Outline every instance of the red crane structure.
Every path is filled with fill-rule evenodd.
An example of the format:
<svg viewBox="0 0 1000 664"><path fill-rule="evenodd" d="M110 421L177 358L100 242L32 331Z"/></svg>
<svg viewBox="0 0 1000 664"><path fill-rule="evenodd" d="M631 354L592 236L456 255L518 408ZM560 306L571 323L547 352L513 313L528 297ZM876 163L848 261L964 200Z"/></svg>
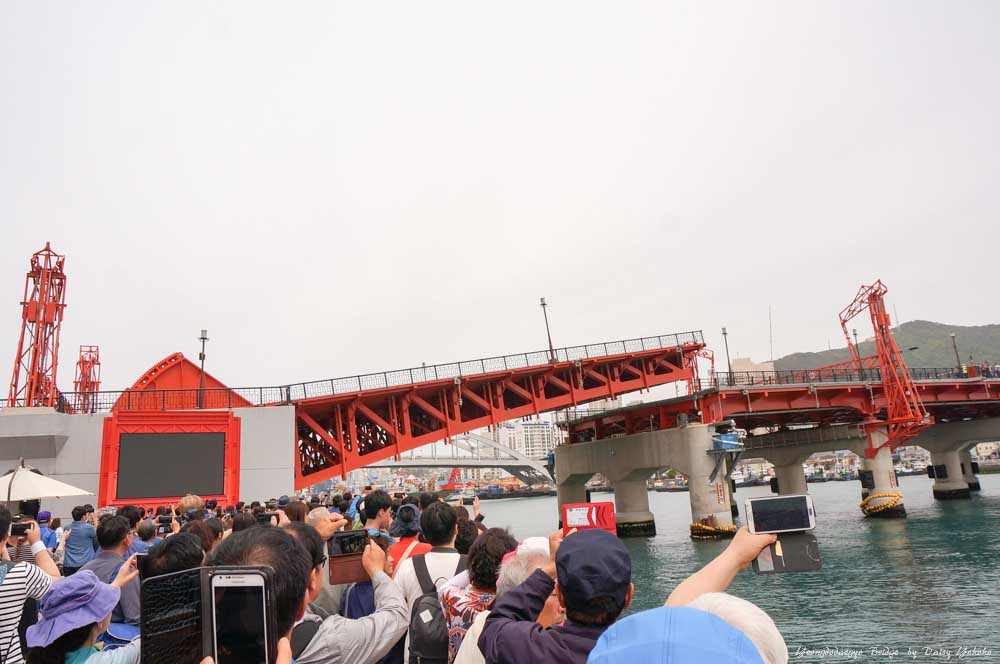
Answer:
<svg viewBox="0 0 1000 664"><path fill-rule="evenodd" d="M56 254L47 242L44 248L32 256L30 269L26 276L24 294L22 301L22 324L8 397L8 407L55 406L58 396L56 381L60 331L65 305L66 276L63 270L65 256Z"/></svg>
<svg viewBox="0 0 1000 664"><path fill-rule="evenodd" d="M874 284L860 287L852 303L840 311L840 321L854 365L862 378L874 365L878 368L883 390L886 411L884 419L869 417L865 424L869 439L869 446L865 454L871 458L884 446L894 449L905 444L925 429L932 425L934 421L924 406L891 331L891 321L884 302L884 295L889 291L879 279ZM875 337L876 355L872 358L861 357L848 329L848 323L867 309L870 314ZM877 445L874 441L871 431L887 427L888 437Z"/></svg>
<svg viewBox="0 0 1000 664"><path fill-rule="evenodd" d="M76 374L74 382L74 390L77 401L76 405L80 412L87 413L95 412L97 405L97 395L100 385L100 369L99 346L80 346L79 356L76 367Z"/></svg>

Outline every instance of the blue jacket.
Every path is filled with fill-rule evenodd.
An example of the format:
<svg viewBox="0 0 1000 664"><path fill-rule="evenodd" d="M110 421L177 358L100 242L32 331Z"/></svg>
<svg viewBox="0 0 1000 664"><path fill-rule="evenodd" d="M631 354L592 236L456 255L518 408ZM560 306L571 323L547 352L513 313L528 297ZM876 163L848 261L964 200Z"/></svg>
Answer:
<svg viewBox="0 0 1000 664"><path fill-rule="evenodd" d="M375 589L371 581L354 583L347 588L341 598L340 615L346 618L355 620L374 614L376 610ZM378 664L403 664L405 641L405 634L382 659L378 660Z"/></svg>
<svg viewBox="0 0 1000 664"><path fill-rule="evenodd" d="M50 551L55 549L58 545L57 537L55 531L51 529L48 525L40 524L39 529L40 539Z"/></svg>
<svg viewBox="0 0 1000 664"><path fill-rule="evenodd" d="M564 625L545 629L535 622L555 586L555 581L541 570L537 570L520 585L498 598L484 625L478 644L488 664L522 664L526 662L550 662L562 664L585 664L591 650L607 626L598 627L579 625L568 622Z"/></svg>
<svg viewBox="0 0 1000 664"><path fill-rule="evenodd" d="M352 501L349 507L346 515L352 522L358 515L358 504L362 499L363 497L359 495L353 497Z"/></svg>
<svg viewBox="0 0 1000 664"><path fill-rule="evenodd" d="M71 533L66 543L63 563L65 567L75 568L83 566L94 558L98 546L95 527L91 524L83 521L74 521L66 527Z"/></svg>

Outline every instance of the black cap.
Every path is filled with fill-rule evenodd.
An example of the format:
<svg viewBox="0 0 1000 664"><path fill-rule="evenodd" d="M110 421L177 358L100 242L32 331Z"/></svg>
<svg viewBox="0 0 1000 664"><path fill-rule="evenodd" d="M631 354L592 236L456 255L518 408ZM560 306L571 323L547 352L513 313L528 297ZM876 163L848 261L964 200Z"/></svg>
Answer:
<svg viewBox="0 0 1000 664"><path fill-rule="evenodd" d="M205 501L205 508L208 510L213 510L216 508L217 504L217 500L215 499L209 499Z"/></svg>
<svg viewBox="0 0 1000 664"><path fill-rule="evenodd" d="M631 561L627 550L617 536L601 529L592 529L578 532L566 537L558 549L556 560L558 584L567 606L582 608L595 597L608 596L614 598L620 607L624 605L631 581Z"/></svg>

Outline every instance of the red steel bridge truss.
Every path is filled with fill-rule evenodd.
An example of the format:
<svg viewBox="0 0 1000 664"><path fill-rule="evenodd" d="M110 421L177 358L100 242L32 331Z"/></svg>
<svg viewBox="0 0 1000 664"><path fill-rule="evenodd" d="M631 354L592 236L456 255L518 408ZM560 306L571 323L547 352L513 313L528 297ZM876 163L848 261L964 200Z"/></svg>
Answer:
<svg viewBox="0 0 1000 664"><path fill-rule="evenodd" d="M553 359L547 351L434 367L428 367L363 377L371 379L381 375L383 385L370 389L295 400L296 435L296 488L305 487L436 441L510 420L571 407L677 381L689 381L693 375L691 364L693 355L704 347L701 332L695 332L557 350Z"/></svg>

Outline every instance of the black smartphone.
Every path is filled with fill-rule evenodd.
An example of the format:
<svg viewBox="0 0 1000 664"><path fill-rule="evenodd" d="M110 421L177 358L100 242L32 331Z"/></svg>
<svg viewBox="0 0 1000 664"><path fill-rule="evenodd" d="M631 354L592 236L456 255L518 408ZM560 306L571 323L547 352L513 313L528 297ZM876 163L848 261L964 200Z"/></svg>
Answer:
<svg viewBox="0 0 1000 664"><path fill-rule="evenodd" d="M140 581L144 580L146 577L146 572L147 552L136 552L136 568L138 572Z"/></svg>
<svg viewBox="0 0 1000 664"><path fill-rule="evenodd" d="M267 624L267 579L260 570L229 571L211 576L214 664L265 664L269 663Z"/></svg>
<svg viewBox="0 0 1000 664"><path fill-rule="evenodd" d="M10 529L9 533L10 537L24 537L28 531L32 529L32 523L12 523Z"/></svg>
<svg viewBox="0 0 1000 664"><path fill-rule="evenodd" d="M169 525L172 521L172 517L169 515L161 515L157 517L157 523L161 525Z"/></svg>
<svg viewBox="0 0 1000 664"><path fill-rule="evenodd" d="M776 542L764 549L752 563L753 573L764 574L816 571L822 568L822 562L817 540L813 534L808 532L780 533Z"/></svg>
<svg viewBox="0 0 1000 664"><path fill-rule="evenodd" d="M277 517L277 514L273 512L263 512L256 515L256 519L258 523L265 524L271 524L273 518Z"/></svg>
<svg viewBox="0 0 1000 664"><path fill-rule="evenodd" d="M166 525L158 525L156 531L158 535L164 535L170 532L170 526Z"/></svg>

